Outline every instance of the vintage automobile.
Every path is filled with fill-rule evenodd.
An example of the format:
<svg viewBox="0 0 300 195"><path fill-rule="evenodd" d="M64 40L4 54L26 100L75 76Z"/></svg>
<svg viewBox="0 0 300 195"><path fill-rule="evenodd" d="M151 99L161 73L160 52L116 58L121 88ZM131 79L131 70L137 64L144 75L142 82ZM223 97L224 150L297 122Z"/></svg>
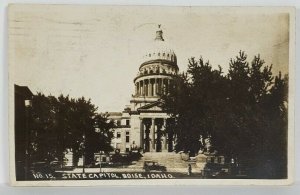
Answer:
<svg viewBox="0 0 300 195"><path fill-rule="evenodd" d="M203 177L208 178L220 178L225 177L227 176L227 172L224 166L220 164L212 163L207 163L204 168L203 172L202 173Z"/></svg>
<svg viewBox="0 0 300 195"><path fill-rule="evenodd" d="M155 161L147 160L145 161L144 162L143 168L146 172L155 171L164 172L166 171L166 167L161 165L157 162Z"/></svg>

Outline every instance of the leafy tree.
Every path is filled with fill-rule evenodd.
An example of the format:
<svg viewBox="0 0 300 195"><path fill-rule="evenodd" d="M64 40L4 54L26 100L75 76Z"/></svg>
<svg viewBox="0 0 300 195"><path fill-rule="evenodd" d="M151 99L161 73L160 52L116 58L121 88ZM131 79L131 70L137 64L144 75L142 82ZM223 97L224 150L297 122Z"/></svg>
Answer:
<svg viewBox="0 0 300 195"><path fill-rule="evenodd" d="M97 107L83 97L76 99L61 95L57 98L53 96L46 96L40 93L39 93L33 97L32 108L32 126L30 139L31 145L31 157L32 161L45 161L49 163L54 160L58 160L62 163L66 149L72 149L74 162L76 164L79 158L83 155L85 156L85 164L89 164L93 162L94 157L94 153L100 150L107 152L111 151L110 143L113 136L114 123L108 120L107 115L97 113Z"/></svg>
<svg viewBox="0 0 300 195"><path fill-rule="evenodd" d="M214 126L213 121L213 117L217 111L218 107L225 98L224 94L226 90L224 85L226 84L225 79L222 75L222 70L220 66L218 70L213 70L209 62L205 62L201 57L197 62L193 57L189 61L187 73L182 74L181 77L177 78L175 83L177 87L170 89L169 95L162 97L164 101L164 109L175 118L174 132L178 138L177 141L176 150L190 151L192 153L198 152L199 149L204 147L199 141L200 135L206 137L212 134ZM214 107L210 106L214 104Z"/></svg>
<svg viewBox="0 0 300 195"><path fill-rule="evenodd" d="M32 161L47 161L49 162L55 159L56 149L56 137L54 128L55 122L55 110L54 106L56 99L52 96L47 97L40 93L39 93L33 97L32 102L32 120L30 138L30 152Z"/></svg>
<svg viewBox="0 0 300 195"><path fill-rule="evenodd" d="M197 62L193 57L189 61L188 68L186 72L179 76L176 80L177 87L171 87L168 94L162 97L164 104L164 109L175 118L174 129L177 139L176 151L180 150L196 152L200 149L205 149L198 137L206 138L210 136L214 151L224 155L229 159L234 158L238 159L238 162L246 165L250 168L255 177L264 178L268 177L273 178L282 178L286 174L287 134L287 91L288 81L287 76L283 78L280 74L274 78L272 71L272 66L265 66L265 62L259 56L255 56L250 64L247 60L247 55L241 51L235 58L230 60L228 73L225 75L220 67L217 69L213 69L209 62L204 62L201 57Z"/></svg>

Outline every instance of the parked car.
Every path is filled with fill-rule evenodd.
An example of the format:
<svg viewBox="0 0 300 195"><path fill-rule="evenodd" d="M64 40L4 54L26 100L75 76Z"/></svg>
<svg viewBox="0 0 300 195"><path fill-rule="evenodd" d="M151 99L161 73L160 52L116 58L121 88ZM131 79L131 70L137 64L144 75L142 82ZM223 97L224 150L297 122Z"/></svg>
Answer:
<svg viewBox="0 0 300 195"><path fill-rule="evenodd" d="M164 172L166 171L166 167L161 165L160 166L158 162L149 160L150 161L144 161L143 169L147 172L153 171L157 171Z"/></svg>
<svg viewBox="0 0 300 195"><path fill-rule="evenodd" d="M203 176L206 178L213 178L224 177L226 173L227 172L223 169L224 167L223 165L214 163L207 163L204 168L203 172Z"/></svg>

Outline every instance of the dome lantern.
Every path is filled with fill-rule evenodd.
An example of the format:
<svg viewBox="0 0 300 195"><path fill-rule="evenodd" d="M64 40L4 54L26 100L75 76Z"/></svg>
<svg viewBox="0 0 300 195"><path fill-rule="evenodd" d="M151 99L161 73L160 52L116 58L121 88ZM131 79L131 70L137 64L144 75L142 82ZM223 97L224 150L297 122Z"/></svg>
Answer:
<svg viewBox="0 0 300 195"><path fill-rule="evenodd" d="M160 23L158 26L158 30L156 32L156 36L155 41L164 41L163 36L163 32L160 27L161 27Z"/></svg>
<svg viewBox="0 0 300 195"><path fill-rule="evenodd" d="M156 35L154 41L152 38L152 41L147 45L146 50L140 61L141 65L152 63L154 61L163 61L172 65L178 69L177 64L177 58L175 53L172 48L169 44L167 40L166 42L163 36L163 32L161 28L161 26L159 23L158 28L156 31Z"/></svg>

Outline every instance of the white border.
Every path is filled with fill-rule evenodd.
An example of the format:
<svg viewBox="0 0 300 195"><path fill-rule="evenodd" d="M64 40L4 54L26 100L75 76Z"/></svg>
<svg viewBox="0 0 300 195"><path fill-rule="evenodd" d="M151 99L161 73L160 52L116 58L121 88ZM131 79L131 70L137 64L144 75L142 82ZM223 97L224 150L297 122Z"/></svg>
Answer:
<svg viewBox="0 0 300 195"><path fill-rule="evenodd" d="M106 185L289 185L293 183L294 177L294 154L294 110L295 80L295 13L295 9L285 7L284 12L288 11L290 14L290 48L289 81L290 86L289 91L289 113L288 152L289 150L288 157L288 179L278 180L267 180L245 179L234 180L230 179L183 179L161 180L109 180L67 181L63 180L59 181L20 181L16 182L15 180L14 155L10 155L10 164L11 184L18 186L83 186ZM14 116L14 106L13 82L11 82L11 78L13 78L13 71L10 71L9 79L9 122L10 132L9 136L10 140L10 154L14 154L14 134L13 136L14 118L10 116ZM10 70L14 68L10 65Z"/></svg>

